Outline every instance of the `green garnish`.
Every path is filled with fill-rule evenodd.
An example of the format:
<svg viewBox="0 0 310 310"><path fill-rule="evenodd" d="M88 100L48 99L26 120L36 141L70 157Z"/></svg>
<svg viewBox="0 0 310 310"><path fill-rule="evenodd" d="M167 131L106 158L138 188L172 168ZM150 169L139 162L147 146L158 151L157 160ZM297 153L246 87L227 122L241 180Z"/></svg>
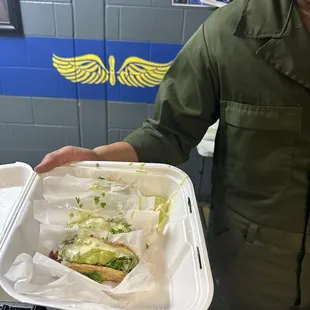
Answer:
<svg viewBox="0 0 310 310"><path fill-rule="evenodd" d="M117 225L121 225L125 228L124 229L128 230L128 232L132 231L131 226L124 218L119 219L111 218L107 220L108 222L113 223Z"/></svg>
<svg viewBox="0 0 310 310"><path fill-rule="evenodd" d="M75 240L76 239L72 238L70 239L66 239L65 242L64 240L62 244L65 245L73 244Z"/></svg>
<svg viewBox="0 0 310 310"><path fill-rule="evenodd" d="M105 195L105 192L102 192L101 196L105 197L106 193Z"/></svg>
<svg viewBox="0 0 310 310"><path fill-rule="evenodd" d="M76 197L75 198L75 199L80 208L84 207L83 206L82 202L81 204L80 202L81 202L80 198Z"/></svg>
<svg viewBox="0 0 310 310"><path fill-rule="evenodd" d="M100 176L100 177L97 178L100 180L105 180L105 178Z"/></svg>
<svg viewBox="0 0 310 310"><path fill-rule="evenodd" d="M138 262L136 258L132 257L118 257L120 258L115 258L105 265L105 267L108 267L116 270L120 270L127 274L136 266Z"/></svg>
<svg viewBox="0 0 310 310"><path fill-rule="evenodd" d="M74 213L72 212L71 213L70 211L69 216L71 220L74 216Z"/></svg>
<svg viewBox="0 0 310 310"><path fill-rule="evenodd" d="M111 218L107 220L109 222L111 227L109 231L113 234L126 233L127 233L132 231L131 226L124 218L119 219Z"/></svg>
<svg viewBox="0 0 310 310"><path fill-rule="evenodd" d="M83 275L99 283L103 283L105 280L103 276L97 272L81 272Z"/></svg>
<svg viewBox="0 0 310 310"><path fill-rule="evenodd" d="M100 196L95 196L94 199L95 204L98 205L100 198Z"/></svg>
<svg viewBox="0 0 310 310"><path fill-rule="evenodd" d="M146 244L146 248L147 250L150 246L147 242Z"/></svg>
<svg viewBox="0 0 310 310"><path fill-rule="evenodd" d="M96 163L96 167L99 168L99 163Z"/></svg>
<svg viewBox="0 0 310 310"><path fill-rule="evenodd" d="M102 208L105 208L107 204L104 202L103 202L100 204Z"/></svg>
<svg viewBox="0 0 310 310"><path fill-rule="evenodd" d="M124 230L119 228L111 228L110 231L113 235L114 234L124 233Z"/></svg>

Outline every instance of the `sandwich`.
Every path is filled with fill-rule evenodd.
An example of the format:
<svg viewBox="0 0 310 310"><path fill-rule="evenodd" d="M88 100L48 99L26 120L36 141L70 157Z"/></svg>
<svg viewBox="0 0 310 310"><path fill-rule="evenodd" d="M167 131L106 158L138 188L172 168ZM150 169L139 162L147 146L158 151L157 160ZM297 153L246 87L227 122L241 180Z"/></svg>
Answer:
<svg viewBox="0 0 310 310"><path fill-rule="evenodd" d="M131 272L139 262L138 258L132 250L123 244L112 243L81 230L78 234L71 239L63 241L55 251L50 252L49 257L86 276L99 283L106 281L121 282L127 274Z"/></svg>

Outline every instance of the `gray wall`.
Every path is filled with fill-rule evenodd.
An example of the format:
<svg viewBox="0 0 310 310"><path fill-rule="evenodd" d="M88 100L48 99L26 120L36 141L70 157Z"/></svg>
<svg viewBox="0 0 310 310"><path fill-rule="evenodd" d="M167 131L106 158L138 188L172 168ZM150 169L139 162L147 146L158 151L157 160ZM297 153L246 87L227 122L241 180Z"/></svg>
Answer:
<svg viewBox="0 0 310 310"><path fill-rule="evenodd" d="M103 144L121 140L129 133L140 125L145 118L153 115L153 106L148 104L99 101L16 97L0 96L0 163L22 161L34 165L39 163L44 154L65 145L79 145L90 148ZM21 7L25 36L70 37L90 39L103 39L151 42L185 43L202 22L212 13L213 9L207 8L194 8L176 7L171 5L171 0L51 0L47 1L34 0L30 1L21 1ZM181 167L192 177L197 193L202 188L201 195L206 198L208 194L209 171L206 171L207 175L203 177L203 160L194 150L191 159ZM202 179L206 185L201 184Z"/></svg>

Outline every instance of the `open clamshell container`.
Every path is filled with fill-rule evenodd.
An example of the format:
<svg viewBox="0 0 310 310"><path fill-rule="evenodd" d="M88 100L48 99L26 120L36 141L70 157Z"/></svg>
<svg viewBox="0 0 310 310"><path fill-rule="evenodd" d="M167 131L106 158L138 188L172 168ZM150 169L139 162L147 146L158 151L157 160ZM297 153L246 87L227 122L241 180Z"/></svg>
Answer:
<svg viewBox="0 0 310 310"><path fill-rule="evenodd" d="M81 162L57 168L47 174L40 176L33 172L30 166L20 163L0 166L0 209L7 209L1 214L0 223L0 283L4 291L15 299L22 302L60 309L99 309L117 309L100 304L43 298L39 296L19 294L14 289L14 285L5 276L19 254L26 253L32 256L37 252L37 243L40 224L34 219L33 200L43 199L43 178L47 176L60 176L71 175L75 177L87 178L91 176L90 170L98 169L98 174L114 180L120 179L129 184L138 183L140 192L145 195L161 196L166 199L172 198L169 220L162 232L165 241L163 250L165 271L168 281L166 290L169 302L165 305L165 309L174 309L201 310L208 309L211 303L213 295L213 282L203 230L192 182L184 172L177 168L171 166L159 164L133 164L113 162ZM156 301L151 298L145 298L145 304L138 310L155 309Z"/></svg>

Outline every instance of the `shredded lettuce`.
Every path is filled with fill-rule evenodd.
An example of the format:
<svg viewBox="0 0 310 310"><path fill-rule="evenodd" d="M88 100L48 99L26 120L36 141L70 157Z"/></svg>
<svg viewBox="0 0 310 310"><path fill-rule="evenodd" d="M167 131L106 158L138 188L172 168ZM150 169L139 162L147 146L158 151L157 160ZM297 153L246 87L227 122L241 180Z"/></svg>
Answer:
<svg viewBox="0 0 310 310"><path fill-rule="evenodd" d="M169 210L171 202L172 201L168 200L167 201L161 197L155 197L155 203L154 210L160 212L159 216L158 231L162 231L167 223L169 219Z"/></svg>
<svg viewBox="0 0 310 310"><path fill-rule="evenodd" d="M107 184L108 185L94 184L90 186L89 189L90 190L105 190L109 188L111 186Z"/></svg>
<svg viewBox="0 0 310 310"><path fill-rule="evenodd" d="M97 272L81 272L83 275L99 283L103 283L105 280L103 276Z"/></svg>
<svg viewBox="0 0 310 310"><path fill-rule="evenodd" d="M108 219L109 224L110 222L111 227L110 232L113 234L123 233L127 233L132 231L131 225L123 218L118 219L116 218L110 218L112 219Z"/></svg>
<svg viewBox="0 0 310 310"><path fill-rule="evenodd" d="M89 213L84 212L80 214L79 218L73 221L69 222L67 226L70 227L74 227L72 226L77 225L82 229L97 229L101 230L108 231L113 234L126 233L131 232L132 230L131 225L123 218L114 218L106 219L103 217L97 216L93 216Z"/></svg>
<svg viewBox="0 0 310 310"><path fill-rule="evenodd" d="M108 267L113 269L122 271L126 274L128 274L137 264L138 263L137 258L133 257L123 256L124 257L115 258L105 265L105 267Z"/></svg>

